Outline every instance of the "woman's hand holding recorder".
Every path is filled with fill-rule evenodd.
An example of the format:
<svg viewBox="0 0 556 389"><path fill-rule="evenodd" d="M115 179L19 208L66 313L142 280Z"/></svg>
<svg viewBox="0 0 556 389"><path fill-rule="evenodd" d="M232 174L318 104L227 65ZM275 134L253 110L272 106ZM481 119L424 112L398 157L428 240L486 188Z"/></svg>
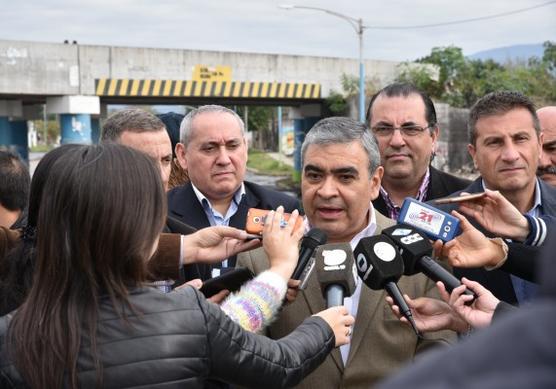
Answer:
<svg viewBox="0 0 556 389"><path fill-rule="evenodd" d="M270 261L270 270L280 275L287 281L293 272L297 263L299 252L299 242L302 237L304 232L303 223L298 223L299 212L295 209L286 224L283 220L284 209L281 205L276 211L270 211L266 217L262 232L263 240L263 247Z"/></svg>

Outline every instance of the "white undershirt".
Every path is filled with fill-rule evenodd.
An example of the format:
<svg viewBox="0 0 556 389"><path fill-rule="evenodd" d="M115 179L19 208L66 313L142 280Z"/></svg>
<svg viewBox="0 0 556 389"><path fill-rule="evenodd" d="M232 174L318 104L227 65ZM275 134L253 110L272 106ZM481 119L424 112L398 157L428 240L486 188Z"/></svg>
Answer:
<svg viewBox="0 0 556 389"><path fill-rule="evenodd" d="M376 224L376 218L374 209L371 202L369 208L370 212L369 223L364 229L354 236L350 243L352 250L354 250L361 238L371 236L375 233L377 225ZM361 279L357 276L356 284L356 288L352 296L344 298L344 305L350 314L355 318L356 318L358 310L358 305L360 300L362 285ZM351 342L340 347L340 351L344 367L347 362L350 350ZM356 329L352 328L352 336Z"/></svg>

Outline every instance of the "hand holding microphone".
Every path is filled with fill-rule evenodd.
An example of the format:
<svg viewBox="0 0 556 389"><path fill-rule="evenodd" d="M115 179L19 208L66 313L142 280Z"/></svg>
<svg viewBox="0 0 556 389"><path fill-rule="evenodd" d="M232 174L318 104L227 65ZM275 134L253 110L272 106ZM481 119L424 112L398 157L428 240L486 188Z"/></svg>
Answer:
<svg viewBox="0 0 556 389"><path fill-rule="evenodd" d="M428 239L415 229L408 225L403 224L399 224L383 230L382 233L393 241L400 250L404 266L404 274L409 276L421 272L434 281L442 281L449 293L455 288L461 285L461 282L447 270L430 257L432 253L432 246ZM471 296L475 295L470 291L466 289L465 293Z"/></svg>
<svg viewBox="0 0 556 389"><path fill-rule="evenodd" d="M412 311L418 329L422 332L429 332L443 330L452 330L460 333L464 333L468 331L470 327L475 328L481 328L489 325L492 320L494 311L500 301L478 283L463 278L464 284L454 289L449 295L441 281L437 283L437 287L442 298L442 300L426 297L419 297L412 299L406 295L404 297ZM390 305L395 315L402 321L408 321L401 314L399 308L391 298L387 296L387 301ZM472 289L478 296L471 305L466 305L471 298L467 295L463 294L465 287Z"/></svg>

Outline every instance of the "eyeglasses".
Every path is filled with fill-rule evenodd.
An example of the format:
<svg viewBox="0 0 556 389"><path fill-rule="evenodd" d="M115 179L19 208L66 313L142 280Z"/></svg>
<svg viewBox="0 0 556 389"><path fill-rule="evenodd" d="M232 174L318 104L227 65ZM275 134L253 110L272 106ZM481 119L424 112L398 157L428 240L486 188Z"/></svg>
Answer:
<svg viewBox="0 0 556 389"><path fill-rule="evenodd" d="M382 126L377 126L370 128L377 137L387 138L392 136L395 130L399 130L402 136L412 137L418 135L422 133L426 130L434 127L434 125L430 125L426 127L419 126L415 125L409 125L398 127L388 126L384 126L380 125Z"/></svg>

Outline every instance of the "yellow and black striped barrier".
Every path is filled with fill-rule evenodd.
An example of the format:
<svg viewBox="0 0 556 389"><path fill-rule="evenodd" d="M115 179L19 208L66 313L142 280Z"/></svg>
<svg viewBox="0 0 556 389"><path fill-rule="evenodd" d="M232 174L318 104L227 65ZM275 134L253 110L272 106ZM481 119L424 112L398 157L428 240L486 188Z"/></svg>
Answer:
<svg viewBox="0 0 556 389"><path fill-rule="evenodd" d="M290 83L268 82L232 81L207 81L175 80L95 79L96 96L147 97L215 97L238 98L285 99L321 99L320 83Z"/></svg>

